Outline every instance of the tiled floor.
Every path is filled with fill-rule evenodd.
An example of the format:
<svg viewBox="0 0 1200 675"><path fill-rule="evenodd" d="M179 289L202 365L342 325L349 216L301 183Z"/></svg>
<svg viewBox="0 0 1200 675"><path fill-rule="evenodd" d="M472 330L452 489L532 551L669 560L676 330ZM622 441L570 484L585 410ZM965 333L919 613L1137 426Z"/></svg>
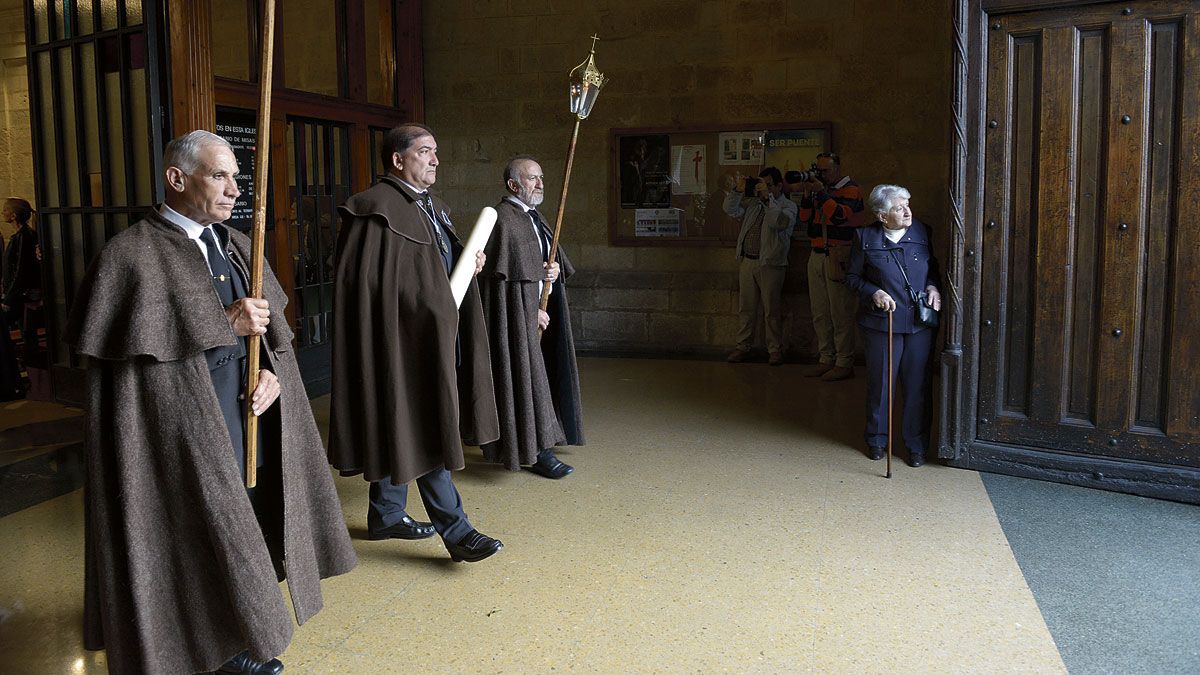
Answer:
<svg viewBox="0 0 1200 675"><path fill-rule="evenodd" d="M559 453L577 472L560 482L502 470L476 461L455 477L474 525L507 545L495 558L472 565L451 563L439 542L364 541L367 487L359 478L336 480L361 563L353 573L325 582L326 608L302 628L283 658L289 673L530 672L561 670L588 672L1063 672L1065 668L977 473L933 465L914 470L897 461L890 482L861 452L862 379L826 384L800 378L796 366L734 365L713 362L584 359L583 370L587 446ZM76 492L0 518L0 671L27 673L103 672L103 656L81 651L79 623L82 595L82 497ZM414 497L411 512L423 515Z"/></svg>

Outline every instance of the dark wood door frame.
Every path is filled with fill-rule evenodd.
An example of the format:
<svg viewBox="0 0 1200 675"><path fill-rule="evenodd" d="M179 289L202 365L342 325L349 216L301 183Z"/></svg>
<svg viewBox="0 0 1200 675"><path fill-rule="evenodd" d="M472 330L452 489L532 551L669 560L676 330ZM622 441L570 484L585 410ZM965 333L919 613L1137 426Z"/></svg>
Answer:
<svg viewBox="0 0 1200 675"><path fill-rule="evenodd" d="M955 0L952 64L952 128L949 189L952 240L948 258L944 345L941 361L940 435L938 454L954 466L1190 502L1200 504L1200 471L1178 467L1108 459L1047 449L985 442L977 439L981 300L980 252L986 227L983 199L984 187L984 141L989 123L985 102L986 88L988 31L993 29L995 17L1014 12L1102 4L1099 0ZM1187 298L1188 307L1179 307L1176 311L1200 312L1197 301ZM1113 2L1114 12L1139 5L1137 0L1121 5Z"/></svg>

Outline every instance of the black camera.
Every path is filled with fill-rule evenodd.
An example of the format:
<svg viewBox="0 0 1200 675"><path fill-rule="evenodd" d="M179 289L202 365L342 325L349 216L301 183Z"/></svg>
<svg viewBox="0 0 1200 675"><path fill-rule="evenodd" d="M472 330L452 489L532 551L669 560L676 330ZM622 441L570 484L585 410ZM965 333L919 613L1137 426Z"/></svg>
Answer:
<svg viewBox="0 0 1200 675"><path fill-rule="evenodd" d="M789 178L794 174L795 180L790 182L807 182L818 181L823 182L824 171L818 167L816 163L812 163L809 170L789 172Z"/></svg>
<svg viewBox="0 0 1200 675"><path fill-rule="evenodd" d="M743 190L743 195L753 195L755 192L755 187L761 180L760 178L749 176L745 178L745 186Z"/></svg>

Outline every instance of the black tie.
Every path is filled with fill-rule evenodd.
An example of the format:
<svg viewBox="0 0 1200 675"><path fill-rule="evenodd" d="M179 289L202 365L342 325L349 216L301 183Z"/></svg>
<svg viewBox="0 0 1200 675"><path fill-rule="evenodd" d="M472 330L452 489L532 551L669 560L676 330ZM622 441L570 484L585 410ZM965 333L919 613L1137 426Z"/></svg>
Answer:
<svg viewBox="0 0 1200 675"><path fill-rule="evenodd" d="M528 212L533 220L538 236L541 249L543 253L543 261L548 260L551 243L548 234L548 227L541 215L536 209L530 209Z"/></svg>
<svg viewBox="0 0 1200 675"><path fill-rule="evenodd" d="M217 243L215 236L211 227L205 227L200 237L206 247L209 266L212 274L214 286L220 297L223 305L227 307L234 302L234 292L231 267Z"/></svg>

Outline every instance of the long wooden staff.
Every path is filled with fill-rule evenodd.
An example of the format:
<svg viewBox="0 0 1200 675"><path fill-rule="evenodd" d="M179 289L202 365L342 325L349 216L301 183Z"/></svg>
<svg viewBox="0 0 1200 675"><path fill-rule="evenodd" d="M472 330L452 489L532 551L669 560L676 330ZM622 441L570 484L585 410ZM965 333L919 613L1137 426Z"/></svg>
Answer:
<svg viewBox="0 0 1200 675"><path fill-rule="evenodd" d="M551 245L547 261L547 270L555 263L560 233L563 220L573 162L581 120L577 115L570 142L564 175L563 183ZM552 287L552 283L544 283L541 294L540 309L546 311ZM542 334L543 330L539 327L539 338Z"/></svg>
<svg viewBox="0 0 1200 675"><path fill-rule="evenodd" d="M259 73L260 99L257 121L254 186L254 207L251 240L250 284L249 297L260 299L262 295L267 197L269 190L267 183L270 148L270 113L275 15L275 0L267 0L263 5L264 10ZM245 414L246 486L250 488L256 487L257 477L256 467L257 457L258 418L253 412L252 397L259 380L259 357L261 338L257 333L249 338L247 365L247 381L244 398Z"/></svg>
<svg viewBox="0 0 1200 675"><path fill-rule="evenodd" d="M888 319L888 353L887 366L888 370L887 383L888 388L887 393L887 420L888 424L887 429L888 436L887 443L887 451L886 478L890 479L892 475L891 467L892 459L892 437L893 415L893 311L887 311Z"/></svg>

